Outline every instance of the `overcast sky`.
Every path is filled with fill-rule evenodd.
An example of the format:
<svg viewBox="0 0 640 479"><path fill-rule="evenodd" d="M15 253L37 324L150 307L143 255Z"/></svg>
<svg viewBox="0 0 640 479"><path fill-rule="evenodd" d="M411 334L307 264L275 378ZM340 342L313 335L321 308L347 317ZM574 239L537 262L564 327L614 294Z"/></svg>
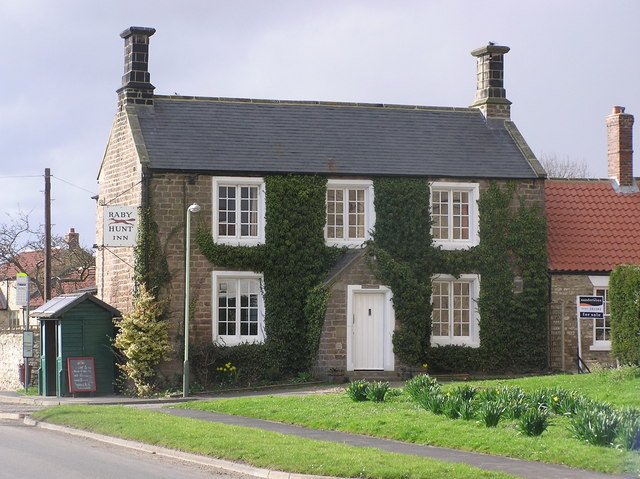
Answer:
<svg viewBox="0 0 640 479"><path fill-rule="evenodd" d="M80 233L83 246L95 244L95 203L90 197L98 191L96 179L116 107L116 89L120 86L123 67L123 41L118 34L131 25L154 27L158 32L151 38L150 71L156 93L257 98L348 101L439 106L469 106L475 94L475 61L469 51L492 41L512 48L505 58L505 86L512 105L512 117L538 158L545 154L587 163L591 177L606 177L606 142L605 119L615 104L640 117L640 0L507 0L503 1L301 0L144 0L0 0L0 206L3 213L30 212L35 223L43 222L44 168L51 168L54 233L62 235L72 226ZM636 150L640 135L636 126Z"/></svg>

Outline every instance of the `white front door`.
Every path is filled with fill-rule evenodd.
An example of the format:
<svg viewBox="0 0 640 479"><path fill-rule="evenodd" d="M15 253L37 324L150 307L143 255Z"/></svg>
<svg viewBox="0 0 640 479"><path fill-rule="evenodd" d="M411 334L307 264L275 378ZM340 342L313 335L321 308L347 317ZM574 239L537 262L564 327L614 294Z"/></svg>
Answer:
<svg viewBox="0 0 640 479"><path fill-rule="evenodd" d="M352 339L353 353L353 369L368 370L384 370L385 336L385 292L354 292L352 309L353 315Z"/></svg>

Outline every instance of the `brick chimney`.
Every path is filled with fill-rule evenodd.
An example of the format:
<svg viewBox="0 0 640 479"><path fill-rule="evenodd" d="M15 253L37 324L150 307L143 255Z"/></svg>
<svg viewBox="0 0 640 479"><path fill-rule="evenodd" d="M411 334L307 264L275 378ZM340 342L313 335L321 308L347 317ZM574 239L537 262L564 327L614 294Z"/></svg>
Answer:
<svg viewBox="0 0 640 479"><path fill-rule="evenodd" d="M511 102L506 99L506 91L504 87L504 54L508 52L511 48L504 46L499 46L490 42L488 45L474 50L470 53L477 59L477 85L475 102L470 106L479 108L482 112L486 119L506 120L510 120L510 108Z"/></svg>
<svg viewBox="0 0 640 479"><path fill-rule="evenodd" d="M79 233L75 232L75 228L70 228L69 232L65 235L64 240L67 244L69 249L74 249L79 248Z"/></svg>
<svg viewBox="0 0 640 479"><path fill-rule="evenodd" d="M634 185L633 172L633 158L632 129L634 121L633 115L625 113L625 107L619 106L614 106L611 114L606 119L608 143L608 174L609 178L614 179L620 187L631 187Z"/></svg>
<svg viewBox="0 0 640 479"><path fill-rule="evenodd" d="M120 105L132 104L153 105L153 92L155 88L150 82L150 75L148 70L149 48L149 38L157 31L153 28L131 26L119 35L125 40L124 49L124 74L122 78L122 86L117 91Z"/></svg>

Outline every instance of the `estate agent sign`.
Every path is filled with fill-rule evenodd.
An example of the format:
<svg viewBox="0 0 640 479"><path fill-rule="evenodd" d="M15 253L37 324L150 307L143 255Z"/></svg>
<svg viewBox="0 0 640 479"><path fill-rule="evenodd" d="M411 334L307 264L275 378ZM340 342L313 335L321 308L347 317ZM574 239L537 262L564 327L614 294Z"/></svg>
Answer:
<svg viewBox="0 0 640 479"><path fill-rule="evenodd" d="M130 247L135 245L137 235L138 213L138 208L135 206L104 206L104 213L103 240L103 246L110 246L114 247L119 246Z"/></svg>
<svg viewBox="0 0 640 479"><path fill-rule="evenodd" d="M604 300L603 296L577 296L577 311L579 319L604 319Z"/></svg>

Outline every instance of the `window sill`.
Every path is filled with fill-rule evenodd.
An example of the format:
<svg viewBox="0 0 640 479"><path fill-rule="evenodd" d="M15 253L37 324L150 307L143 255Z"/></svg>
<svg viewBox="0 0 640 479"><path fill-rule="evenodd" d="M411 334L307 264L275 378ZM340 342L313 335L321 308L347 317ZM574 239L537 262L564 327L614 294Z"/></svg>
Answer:
<svg viewBox="0 0 640 479"><path fill-rule="evenodd" d="M248 337L228 337L218 336L213 342L218 345L223 346L236 346L242 344L260 344L264 342L264 338Z"/></svg>
<svg viewBox="0 0 640 479"><path fill-rule="evenodd" d="M431 338L431 346L439 347L440 346L464 346L472 348L477 348L481 345L479 342L468 340L454 340L446 338L440 339Z"/></svg>
<svg viewBox="0 0 640 479"><path fill-rule="evenodd" d="M434 240L433 242L434 246L439 247L444 250L462 250L469 249L475 246L478 246L479 243L469 242L454 242L442 241Z"/></svg>
<svg viewBox="0 0 640 479"><path fill-rule="evenodd" d="M611 343L609 342L604 342L602 343L597 343L590 346L590 351L611 351Z"/></svg>
<svg viewBox="0 0 640 479"><path fill-rule="evenodd" d="M365 242L369 239L355 240L330 240L325 238L325 245L332 247L345 247L353 249L363 247Z"/></svg>
<svg viewBox="0 0 640 479"><path fill-rule="evenodd" d="M230 238L218 237L214 237L214 241L218 244L232 246L256 246L265 243L263 238L242 239Z"/></svg>

